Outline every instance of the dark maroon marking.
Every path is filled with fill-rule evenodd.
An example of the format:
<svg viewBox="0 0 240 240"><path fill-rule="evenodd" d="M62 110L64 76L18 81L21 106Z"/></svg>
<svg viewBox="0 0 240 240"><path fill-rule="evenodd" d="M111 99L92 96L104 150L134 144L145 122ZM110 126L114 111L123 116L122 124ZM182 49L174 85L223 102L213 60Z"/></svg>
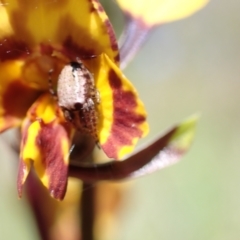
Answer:
<svg viewBox="0 0 240 240"><path fill-rule="evenodd" d="M88 0L88 1L90 4L90 13L96 12L96 8L93 6L92 2L94 2L94 0Z"/></svg>
<svg viewBox="0 0 240 240"><path fill-rule="evenodd" d="M21 199L22 196L23 184L22 184L24 176L24 170L26 166L26 165L23 160L24 159L20 159L19 164L18 170L17 183L17 187L18 195Z"/></svg>
<svg viewBox="0 0 240 240"><path fill-rule="evenodd" d="M12 60L26 57L30 55L31 53L30 49L29 48L26 43L22 42L24 41L16 40L13 35L12 37L5 38L0 40L0 61Z"/></svg>
<svg viewBox="0 0 240 240"><path fill-rule="evenodd" d="M115 62L118 62L116 63L120 62L120 56L119 51L118 53L114 58Z"/></svg>
<svg viewBox="0 0 240 240"><path fill-rule="evenodd" d="M60 124L56 125L52 124L45 124L41 121L41 129L36 139L36 143L40 150L42 156L43 164L47 173L49 177L49 189L50 193L54 198L62 200L64 198L66 191L68 176L68 165L65 164L62 154L61 145L61 137L69 138L69 132Z"/></svg>
<svg viewBox="0 0 240 240"><path fill-rule="evenodd" d="M92 48L87 49L83 47L79 47L78 43L75 43L70 36L63 42L63 45L65 52L66 55L69 56L70 59L76 59L77 57L81 57L85 58L89 57L90 59L93 55L97 55L95 49L94 51L94 47Z"/></svg>
<svg viewBox="0 0 240 240"><path fill-rule="evenodd" d="M98 9L96 9L100 12L105 12L105 11L101 4L97 1L94 1L98 3Z"/></svg>
<svg viewBox="0 0 240 240"><path fill-rule="evenodd" d="M106 143L102 147L105 152L106 152L107 156L113 158L117 159L117 153L120 148L125 145L131 145L134 137L142 137L142 131L138 129L139 125L145 121L145 117L142 115L134 112L137 105L136 98L132 92L128 91L124 91L122 87L122 82L113 70L110 70L109 75L109 82L111 87L113 91L113 122L110 136Z"/></svg>
<svg viewBox="0 0 240 240"><path fill-rule="evenodd" d="M110 69L109 74L109 83L111 87L113 90L114 91L121 90L122 84L121 80L112 69Z"/></svg>
<svg viewBox="0 0 240 240"><path fill-rule="evenodd" d="M76 61L77 58L84 59L90 59L99 55L104 51L103 46L100 44L98 39L92 38L90 32L86 31L86 28L81 27L76 24L76 21L71 18L72 17L68 15L60 19L59 25L59 29L57 29L57 38L63 39L62 44L62 51L61 49L62 54L67 56L71 61ZM105 26L99 30L101 30L100 37L101 35L105 36L107 33L109 36L109 47L112 49L118 50L117 42L115 36L113 29L109 21L105 22ZM66 30L70 33L68 35L64 34L62 29L68 29L71 28L71 30ZM75 38L72 37L72 32L74 32ZM78 37L76 41L76 37Z"/></svg>
<svg viewBox="0 0 240 240"><path fill-rule="evenodd" d="M95 6L90 6L90 13L92 13L96 11L97 10L93 7Z"/></svg>
<svg viewBox="0 0 240 240"><path fill-rule="evenodd" d="M121 109L123 108L116 108L115 111L116 111L115 116L115 123L119 125L123 125L130 128L132 127L132 123L137 124L141 124L144 120L145 122L145 117L144 117L140 115L130 113L132 112L127 112L123 110Z"/></svg>
<svg viewBox="0 0 240 240"><path fill-rule="evenodd" d="M113 29L112 25L109 19L106 19L104 23L107 29L107 30L110 40L112 50L117 51L119 50L117 41L114 30Z"/></svg>
<svg viewBox="0 0 240 240"><path fill-rule="evenodd" d="M20 81L16 80L9 84L5 92L3 92L2 99L2 106L5 112L4 115L7 116L14 116L19 118L23 118L26 114L27 111L33 103L39 96L42 92L33 89L28 87L27 86L22 84Z"/></svg>
<svg viewBox="0 0 240 240"><path fill-rule="evenodd" d="M96 10L92 3L94 1L92 0L88 0L88 1L90 4L90 13L97 11Z"/></svg>

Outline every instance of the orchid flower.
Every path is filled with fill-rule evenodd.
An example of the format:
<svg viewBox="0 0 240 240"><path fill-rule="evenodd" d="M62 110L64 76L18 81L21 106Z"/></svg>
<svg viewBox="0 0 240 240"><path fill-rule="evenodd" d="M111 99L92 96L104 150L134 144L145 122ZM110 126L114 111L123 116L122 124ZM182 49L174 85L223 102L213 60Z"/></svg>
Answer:
<svg viewBox="0 0 240 240"><path fill-rule="evenodd" d="M131 55L130 46L131 41L126 40L119 54L117 41L111 24L103 8L97 0L59 1L54 2L46 0L35 2L19 0L2 1L0 8L0 82L0 132L15 127L21 127L20 159L17 183L20 198L23 186L32 167L34 168L39 178L48 189L52 197L62 200L66 191L68 176L74 176L85 181L92 181L129 178L139 176L159 169L179 160L181 155L187 151L192 141L196 118L192 118L177 125L163 136L159 136L154 142L137 153L132 153L139 139L145 136L149 132L144 106L131 82L125 77L120 68L121 56L124 62ZM140 22L149 29L158 24L168 22L188 16L206 4L206 0L190 2L185 0L177 3L173 1L153 1L147 9L143 0L140 5L133 1L117 0L119 4L134 23ZM92 138L108 157L114 160L104 165L97 165L87 166L70 164L70 173L69 164L74 136L92 135L88 128L91 124L96 134ZM62 98L63 93L57 95L60 82L64 76L64 83L63 87L73 92L79 90L79 84L84 92L83 85L76 83L79 76L74 75L76 63L86 70L93 81L93 87L98 95L98 101L88 98L88 103L94 103L90 108L96 115L96 119L91 119L91 115L83 115L83 106L78 102L73 102L74 107L68 110L67 114L60 101L64 103L73 96L69 92ZM88 152L86 147L78 156L82 156ZM63 69L69 69L68 75L63 75ZM110 179L108 171L113 171ZM129 50L129 54L124 54L125 50ZM115 160L124 159L121 163ZM177 6L182 11L176 11ZM99 172L94 172L97 166ZM127 35L132 37L133 32ZM89 111L87 106L84 111ZM86 126L79 128L75 126Z"/></svg>
<svg viewBox="0 0 240 240"><path fill-rule="evenodd" d="M96 1L67 1L61 2L41 1L35 2L10 0L0 6L1 27L0 32L0 128L0 132L13 127L21 127L22 136L20 152L20 160L18 178L18 192L20 197L22 193L22 187L27 177L32 165L43 184L48 188L51 195L57 199L63 199L66 190L68 174L69 153L71 148L73 135L76 130L75 125L65 117L63 109L58 105L58 101L49 93L49 78L51 78L53 89L57 89L57 82L63 68L73 62L81 61L94 79L94 84L99 94L99 101L93 109L97 116L97 123L95 123L96 133L100 147L109 158L119 159L132 151L138 139L147 134L148 128L144 107L136 91L130 82L123 74L119 68L119 56L118 47L112 27L101 5ZM75 120L80 122L87 121L82 115ZM78 88L77 84L71 84L70 88L74 90ZM80 114L81 110L72 108L71 111ZM75 106L80 103L74 102ZM70 76L74 73L70 71Z"/></svg>

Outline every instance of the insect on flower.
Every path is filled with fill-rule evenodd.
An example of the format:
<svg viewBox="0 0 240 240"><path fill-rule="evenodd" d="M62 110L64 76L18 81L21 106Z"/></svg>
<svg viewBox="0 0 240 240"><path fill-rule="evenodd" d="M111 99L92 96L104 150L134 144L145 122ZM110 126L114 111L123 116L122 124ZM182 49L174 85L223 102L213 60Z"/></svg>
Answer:
<svg viewBox="0 0 240 240"><path fill-rule="evenodd" d="M51 79L49 79L50 91L55 97L64 114L66 120L72 123L76 130L80 131L84 133L89 134L94 137L96 143L98 144L99 141L97 133L97 124L98 116L96 108L100 101L100 96L98 90L96 89L93 76L90 72L84 65L81 60L78 59L77 62L72 62L65 66L62 70L58 78L57 91L57 97L54 92L52 86Z"/></svg>

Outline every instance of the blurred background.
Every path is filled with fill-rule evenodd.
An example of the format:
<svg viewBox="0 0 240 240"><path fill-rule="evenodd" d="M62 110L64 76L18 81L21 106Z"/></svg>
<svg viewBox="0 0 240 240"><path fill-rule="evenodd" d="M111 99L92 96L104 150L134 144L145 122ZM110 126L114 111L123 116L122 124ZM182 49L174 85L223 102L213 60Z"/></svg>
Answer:
<svg viewBox="0 0 240 240"><path fill-rule="evenodd" d="M239 172L240 166L240 49L240 1L232 0L212 0L205 8L188 18L161 26L155 29L144 46L134 59L125 70L125 74L133 83L139 92L148 112L148 118L151 130L149 135L140 143L147 141L174 124L197 112L201 114L194 143L187 155L177 164L148 176L132 181L125 194L121 209L117 214L117 228L116 236L110 240L194 240L200 240L204 239L213 240L238 240L240 235L240 176ZM19 239L29 240L36 239L37 230L34 224L34 220L25 197L18 201L16 187L17 165L14 153L10 152L4 142L4 137L11 137L11 131L1 136L0 143L1 160L0 165L0 232L1 238L6 240ZM119 37L124 21L123 16L114 1L105 0L103 3Z"/></svg>

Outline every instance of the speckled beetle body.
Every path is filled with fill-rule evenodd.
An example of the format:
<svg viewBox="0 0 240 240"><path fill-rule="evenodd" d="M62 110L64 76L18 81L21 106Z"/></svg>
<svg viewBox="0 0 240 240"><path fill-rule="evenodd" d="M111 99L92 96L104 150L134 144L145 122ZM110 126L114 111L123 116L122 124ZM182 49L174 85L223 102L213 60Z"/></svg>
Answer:
<svg viewBox="0 0 240 240"><path fill-rule="evenodd" d="M80 60L77 62L72 62L64 67L61 72L58 79L57 93L58 97L58 104L62 109L64 113L66 120L72 123L77 130L90 134L94 137L96 142L98 142L97 131L97 121L98 119L96 107L100 101L100 97L95 85L93 76Z"/></svg>

